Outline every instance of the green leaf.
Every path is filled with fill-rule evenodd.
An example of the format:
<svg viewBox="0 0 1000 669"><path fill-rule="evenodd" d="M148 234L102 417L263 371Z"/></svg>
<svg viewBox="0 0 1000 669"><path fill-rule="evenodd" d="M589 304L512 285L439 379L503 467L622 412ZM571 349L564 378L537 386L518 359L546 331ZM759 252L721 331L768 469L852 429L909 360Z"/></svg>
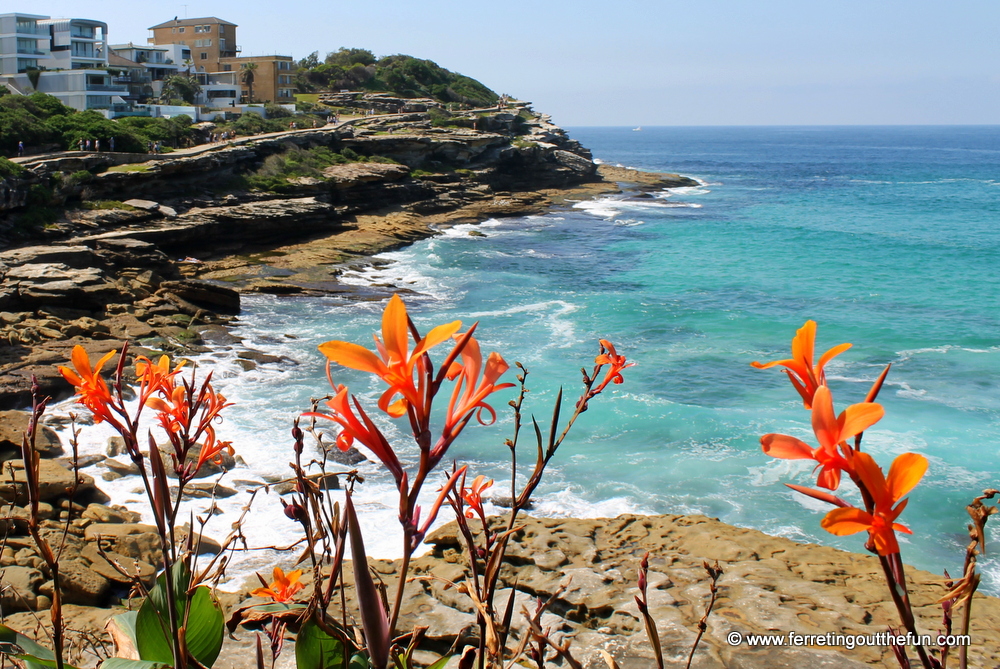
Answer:
<svg viewBox="0 0 1000 669"><path fill-rule="evenodd" d="M452 658L449 656L442 656L436 661L426 668L429 669L443 669L448 662Z"/></svg>
<svg viewBox="0 0 1000 669"><path fill-rule="evenodd" d="M214 597L210 588L204 585L196 588L191 598L189 615L186 630L186 641L188 650L193 657L206 667L211 667L219 656L223 644L225 623L223 611Z"/></svg>
<svg viewBox="0 0 1000 669"><path fill-rule="evenodd" d="M296 638L295 646L296 664L297 669L342 669L344 661L344 646L340 640L327 634L310 618L301 627Z"/></svg>
<svg viewBox="0 0 1000 669"><path fill-rule="evenodd" d="M23 662L26 669L44 669L57 666L54 653L49 649L29 638L4 625L0 624L0 655L13 657ZM77 669L71 665L64 664L65 669Z"/></svg>
<svg viewBox="0 0 1000 669"><path fill-rule="evenodd" d="M112 617L116 621L120 630L127 634L135 646L136 641L136 625L137 611L127 611Z"/></svg>
<svg viewBox="0 0 1000 669"><path fill-rule="evenodd" d="M185 563L179 562L174 565L173 573L178 616L178 624L185 627L185 640L188 653L205 666L210 667L216 660L221 650L224 636L224 618L222 610L207 586L197 586L188 600L184 597L190 582L190 573ZM161 574L147 599L140 608L135 620L135 631L138 651L143 660L173 665L172 639L174 635L170 632L165 577Z"/></svg>
<svg viewBox="0 0 1000 669"><path fill-rule="evenodd" d="M304 604L297 604L291 605L286 603L276 602L274 603L257 605L248 607L244 610L265 613L280 613L304 610L308 607Z"/></svg>
<svg viewBox="0 0 1000 669"><path fill-rule="evenodd" d="M167 603L167 590L165 574L160 574L157 579L146 600L140 608L136 617L135 628L137 646L141 659L173 665L174 661L172 647L174 633L170 628L170 621ZM172 567L172 578L174 590L174 597L179 625L183 623L186 601L185 595L190 581L190 572L184 561L178 561Z"/></svg>
<svg viewBox="0 0 1000 669"><path fill-rule="evenodd" d="M101 665L101 669L170 669L170 666L162 663L143 660L138 660L114 657L104 660Z"/></svg>
<svg viewBox="0 0 1000 669"><path fill-rule="evenodd" d="M356 653L351 658L349 664L349 669L370 669L371 665L369 658L362 653Z"/></svg>

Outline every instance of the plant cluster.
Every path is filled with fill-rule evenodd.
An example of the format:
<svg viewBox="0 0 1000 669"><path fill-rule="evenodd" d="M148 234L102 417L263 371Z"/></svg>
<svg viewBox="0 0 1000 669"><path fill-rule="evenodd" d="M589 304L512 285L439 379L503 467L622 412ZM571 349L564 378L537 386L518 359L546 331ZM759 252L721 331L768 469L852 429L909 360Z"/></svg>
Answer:
<svg viewBox="0 0 1000 669"><path fill-rule="evenodd" d="M821 526L830 533L840 536L867 532L866 549L878 557L892 601L898 613L901 627L913 639L920 639L910 598L897 533L913 534L909 527L897 522L910 500L904 498L920 483L928 468L928 459L919 453L904 453L895 457L886 475L871 455L862 450L863 432L883 418L884 408L875 402L892 365L887 365L872 386L863 402L851 405L839 414L835 413L832 393L826 382L825 367L835 357L852 346L848 342L831 348L816 360L814 355L816 322L809 320L796 333L791 345L791 358L767 363L752 362L752 366L761 370L781 365L809 413L818 446L814 447L792 436L772 433L761 437L762 451L775 458L815 461L818 473L816 485L823 490L785 483L792 490L835 507L821 520ZM962 577L953 580L945 570L946 594L937 601L942 605L944 636L952 635L955 609L965 607L955 634L968 635L971 619L972 597L979 585L980 577L976 570L977 556L985 551L985 522L998 509L982 502L999 494L996 490L987 490L967 507L972 521ZM923 669L944 669L953 650L947 645L932 649L918 643L913 648ZM845 476L858 491L862 504L857 507L835 494ZM908 669L911 665L905 646L895 645L892 650L901 668ZM967 666L967 646L958 646L958 666L963 669Z"/></svg>
<svg viewBox="0 0 1000 669"><path fill-rule="evenodd" d="M288 179L299 177L323 178L323 169L330 166L361 162L387 163L396 164L394 160L379 156L364 156L347 147L338 152L325 147L315 147L307 150L293 145L282 153L269 156L258 170L246 178L247 187L268 191L280 192L292 186Z"/></svg>
<svg viewBox="0 0 1000 669"><path fill-rule="evenodd" d="M411 558L445 504L453 508L468 550L470 580L460 586L476 607L479 644L465 653L462 666L499 667L529 656L542 666L548 654L571 659L567 646L553 642L538 624L547 604L524 613L529 625L520 635L512 629L513 601L495 602L499 571L520 512L528 506L548 464L580 415L609 384L623 383L622 372L632 365L603 339L592 371L583 371L584 388L567 422L561 423L562 391L558 394L548 430L531 418L537 456L524 484L518 488L517 450L522 429L527 370L518 364L513 437L505 442L512 455L511 487L514 503L508 519L487 518L483 509L483 495L494 483L479 475L469 485L466 466L444 465L450 448L473 420L488 426L497 419L489 397L516 384L500 381L510 367L499 353L484 354L475 335L477 323L463 331L461 320L440 325L421 335L399 297L394 295L383 313L381 337L375 336L375 351L344 340L321 344L333 393L304 414L321 448L326 448L314 424L331 420L339 429L334 448L366 447L393 477L398 491L403 562L393 592L371 575L352 495L361 478L352 471L342 501L319 483L326 474L324 457L319 478L306 472L305 433L296 418L292 432L294 494L284 504L285 515L300 526L307 549L299 560L311 564L311 584L303 583L303 568L286 573L280 567L251 594L269 601L235 611L228 625L264 623L263 636L258 635L256 667L266 667L265 637L272 668L288 636L295 637L296 666L306 669L409 669L425 629L398 630ZM110 625L119 652L101 664L106 669L145 669L211 667L223 646L225 622L213 590L242 534L237 522L221 553L204 566L197 563L199 532L178 533L180 501L199 469L234 447L216 435L216 426L229 402L213 388L211 374L201 381L164 356L155 362L139 355L134 361L135 389L123 383L128 345L118 359L110 385L101 372L117 353L113 350L93 364L80 346L73 350L71 367L59 367L64 378L77 389L78 403L121 435L126 453L140 474L161 546L161 572L151 588L135 576L134 587L142 602L138 609L117 615ZM375 408L389 418L404 420L421 455L414 466L405 466L364 405L334 378L336 365L372 373L387 385ZM57 595L52 606L53 652L8 628L0 627L0 651L30 667L64 667L61 600ZM29 496L37 487L37 454L30 443L46 402L37 400L24 448ZM51 570L59 592L58 548L36 532L32 533ZM143 436L139 418L150 411L166 443L159 445L151 430ZM418 502L422 491L441 474L443 482L428 509ZM345 588L354 590L358 610L346 611ZM349 543L352 578L344 578ZM431 359L436 348L448 351L440 360ZM432 666L439 669L450 659L446 655ZM211 517L196 518L202 530ZM170 473L176 478L176 489L168 486Z"/></svg>
<svg viewBox="0 0 1000 669"><path fill-rule="evenodd" d="M330 52L321 63L317 51L301 61L295 78L299 90L304 93L320 90L363 90L377 92L388 92L401 97L429 97L444 103L454 102L479 107L494 105L499 98L497 94L476 80L440 67L435 62L406 55L393 55L376 58L369 50L342 48L336 52Z"/></svg>
<svg viewBox="0 0 1000 669"><path fill-rule="evenodd" d="M295 638L296 665L303 669L410 669L426 628L401 629L400 613L407 589L411 559L445 504L453 510L467 561L464 579L454 585L472 602L477 631L459 663L463 669L502 669L524 661L543 669L549 662L580 669L568 642L554 641L540 621L557 596L521 611L526 626L514 629L515 590L506 599L498 596L499 575L522 511L527 509L548 465L588 405L611 385L623 383L623 372L633 365L603 338L591 370L582 369L583 391L569 409L560 388L547 427L523 414L528 371L517 362L516 384L500 381L510 367L498 352L485 355L475 335L478 324L446 323L421 333L396 295L385 308L373 349L339 339L320 344L332 392L293 422L292 439L294 493L282 502L286 517L300 527L306 549L289 573L278 567L252 594L268 601L235 610L228 625L264 625L257 638L256 667L274 666L287 638ZM115 617L119 655L104 662L105 669L211 668L224 643L224 616L213 590L238 542L249 505L218 556L199 567L196 532L178 535L179 508L184 489L202 466L234 448L216 435L216 425L229 402L212 388L211 375L200 381L164 356L155 362L140 356L134 362L138 386L130 391L123 383L127 344L109 386L100 371L116 354L113 350L93 365L81 347L73 349L72 366L59 369L96 421L108 423L123 438L126 451L141 475L161 545L162 571L150 589L136 576L134 588L143 600L138 609ZM851 345L841 344L814 360L815 323L809 320L792 341L792 358L753 366L760 368L783 366L810 416L818 447L788 435L766 434L760 440L765 453L777 458L815 461L818 489L786 483L791 489L834 506L820 525L838 536L867 532L866 548L878 557L903 630L919 640L896 533L911 531L898 520L929 465L923 455L908 452L895 458L887 475L861 446L863 433L883 417L884 409L875 402L890 368L883 370L864 400L836 414L824 367ZM342 493L325 487L328 448L345 451L356 445L366 448L391 476L397 491L402 560L394 587L372 576L352 495L363 480L355 470ZM482 501L495 482L447 460L450 449L473 419L486 426L496 422L493 393L515 387L513 434L505 443L511 454L511 508L506 517L487 517ZM971 522L963 575L946 578L942 604L944 634L968 634L973 596L978 586L977 557L985 550L985 523L998 509L985 503L1000 493L989 489L968 506ZM63 667L61 601L57 595L52 610L54 654L9 628L0 627L0 651L34 667ZM659 633L648 604L648 554L639 563L636 605L660 669L665 666ZM372 374L385 385L374 407L367 407L335 378L340 366ZM36 507L37 456L30 441L46 402L37 400L23 448L29 503ZM710 591L686 665L690 668L718 597L723 568L705 563ZM406 464L379 425L385 419L402 421L418 453L415 463ZM946 669L953 648L913 647L923 669ZM52 548L34 527L33 536L58 588L59 547ZM138 419L150 411L167 442L160 446L150 431L143 440ZM534 465L519 472L518 450L525 435L534 442ZM862 504L856 506L833 494L846 479L856 487ZM309 460L305 434L315 435L323 458ZM320 421L336 424L336 443L325 445ZM912 666L904 646L892 646L901 668ZM438 487L429 505L419 502L428 485ZM957 666L967 668L965 647L958 648ZM167 486L168 471L178 479L176 489ZM445 655L431 666L440 669L451 659ZM605 653L608 669L619 669L614 659ZM203 530L211 516L196 519Z"/></svg>

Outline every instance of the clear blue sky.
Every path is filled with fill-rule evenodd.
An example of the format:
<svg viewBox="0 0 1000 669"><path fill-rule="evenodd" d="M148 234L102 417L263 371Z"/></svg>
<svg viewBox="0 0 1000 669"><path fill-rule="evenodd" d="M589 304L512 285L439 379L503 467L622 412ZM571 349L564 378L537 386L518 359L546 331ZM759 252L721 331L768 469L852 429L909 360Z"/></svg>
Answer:
<svg viewBox="0 0 1000 669"><path fill-rule="evenodd" d="M5 10L106 20L112 42L145 42L148 27L174 17L215 16L238 24L238 39L244 55L279 53L301 58L316 50L322 55L341 46L370 48L376 55L403 53L434 60L449 69L477 78L498 92L528 99L562 125L1000 124L1000 3L996 0L832 0L704 0L696 3L671 0L565 1L511 3L380 0L376 1L281 3L274 0L221 0L153 3L130 0L7 0Z"/></svg>

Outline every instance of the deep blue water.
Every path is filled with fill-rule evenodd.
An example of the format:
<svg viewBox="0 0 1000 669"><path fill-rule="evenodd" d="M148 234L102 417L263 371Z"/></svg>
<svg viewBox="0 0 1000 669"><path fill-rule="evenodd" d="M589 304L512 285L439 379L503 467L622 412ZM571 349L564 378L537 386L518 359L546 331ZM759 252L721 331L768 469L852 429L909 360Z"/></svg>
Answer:
<svg viewBox="0 0 1000 669"><path fill-rule="evenodd" d="M901 519L915 532L903 542L904 559L926 569L960 571L966 504L982 489L1000 484L1000 128L994 127L751 128L571 128L569 132L606 163L691 175L705 186L662 193L650 201L611 196L541 216L485 222L476 238L465 225L389 255L392 265L347 276L357 283L391 283L417 292L406 299L421 328L456 318L479 322L482 345L530 368L531 410L545 422L558 384L571 396L579 384L579 367L592 363L598 337L611 339L637 366L626 371L626 383L594 401L557 458L541 489L538 513L596 515L625 512L702 513L769 533L862 551L863 536L835 538L818 527L826 507L790 493L781 482L812 483L809 464L774 460L761 453L759 436L782 431L813 442L808 414L781 372L753 370L748 363L787 357L790 339L807 318L819 322L818 350L847 341L855 345L827 368L838 409L863 399L872 381L889 361L894 365L881 399L887 416L866 433L865 446L886 469L895 455L912 450L929 456L930 470ZM288 419L327 389L316 345L331 338L370 344L381 304L262 297L246 300L243 332L249 344L282 352L302 363L291 370L230 374L218 383L237 404L224 428L252 467L263 472L283 466L287 458L273 455L286 440ZM499 480L508 475L506 394L494 403L503 418L494 427L471 429L450 455ZM372 467L366 511L393 536L393 504L386 477ZM372 402L380 389L363 374L345 371L336 378ZM986 562L987 586L997 592L996 563ZM412 458L401 431L392 431L402 451ZM528 442L519 460L533 457Z"/></svg>

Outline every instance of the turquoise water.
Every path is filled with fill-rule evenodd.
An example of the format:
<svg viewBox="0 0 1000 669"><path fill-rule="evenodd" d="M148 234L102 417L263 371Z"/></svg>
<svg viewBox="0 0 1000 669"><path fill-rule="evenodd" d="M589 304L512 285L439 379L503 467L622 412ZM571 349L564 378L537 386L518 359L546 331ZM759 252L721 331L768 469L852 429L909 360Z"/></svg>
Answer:
<svg viewBox="0 0 1000 669"><path fill-rule="evenodd" d="M625 512L702 513L768 533L862 551L863 536L835 538L818 527L826 506L796 496L780 484L814 482L807 463L772 460L760 451L759 435L779 431L813 441L808 416L783 373L751 369L749 362L787 357L790 338L806 319L817 319L819 350L847 341L855 346L828 366L828 374L838 409L862 399L883 365L894 364L881 398L888 415L865 435L866 447L886 469L895 455L912 450L928 455L931 469L901 520L915 531L903 541L904 560L934 571L960 571L967 504L981 489L1000 483L1000 310L1000 127L978 128L644 128L577 128L569 131L604 162L694 175L704 186L661 193L654 199L603 198L541 216L488 221L478 228L486 237L470 237L467 225L383 257L390 265L347 275L355 283L390 283L415 292L405 299L421 328L454 319L479 320L482 345L529 367L530 411L546 422L559 383L574 397L581 367L592 363L598 337L611 339L637 366L626 371L626 383L594 401L563 448L539 491L537 513L598 516ZM220 363L220 385L238 405L222 428L257 473L280 469L287 461L288 421L327 389L316 345L330 338L370 343L382 305L335 299L247 298L241 331L249 345L287 355L300 364L239 373ZM507 393L494 402L502 418L495 427L470 429L449 456L501 481L509 475ZM386 554L395 551L394 505L387 475L369 467L365 508L374 525L384 526ZM379 389L366 375L345 370L336 376L373 405ZM987 587L998 592L997 563L986 562ZM400 431L385 423L403 452L413 459ZM531 459L531 444L525 441L520 461Z"/></svg>

